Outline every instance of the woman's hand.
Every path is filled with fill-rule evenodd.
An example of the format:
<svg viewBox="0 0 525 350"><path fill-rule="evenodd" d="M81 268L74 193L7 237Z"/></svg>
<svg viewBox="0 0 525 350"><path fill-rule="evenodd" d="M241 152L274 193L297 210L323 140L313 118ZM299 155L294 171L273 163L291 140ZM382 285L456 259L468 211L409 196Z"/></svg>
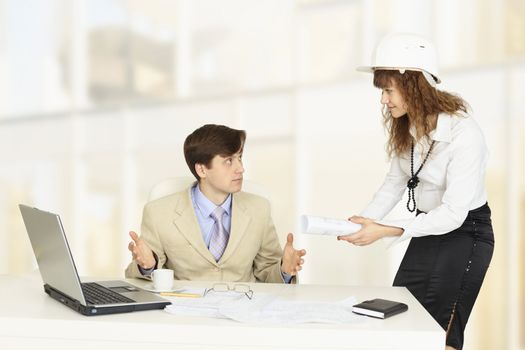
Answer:
<svg viewBox="0 0 525 350"><path fill-rule="evenodd" d="M362 225L362 229L355 233L350 235L340 236L337 237L338 240L343 240L358 246L368 245L386 236L399 236L403 233L403 229L396 227L383 225L379 224L368 218L363 217L359 216L352 216L349 220L354 223Z"/></svg>

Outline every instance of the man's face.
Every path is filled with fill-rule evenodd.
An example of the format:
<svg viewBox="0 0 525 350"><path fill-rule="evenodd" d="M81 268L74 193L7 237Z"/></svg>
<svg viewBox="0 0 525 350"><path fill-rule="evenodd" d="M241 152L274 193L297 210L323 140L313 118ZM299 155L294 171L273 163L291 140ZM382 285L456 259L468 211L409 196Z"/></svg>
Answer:
<svg viewBox="0 0 525 350"><path fill-rule="evenodd" d="M201 185L211 192L210 194L214 196L221 196L240 191L242 187L244 169L242 161L242 150L232 155L224 157L217 154L212 160L209 168L203 165L198 164L197 166L202 166L201 173L199 174L201 178Z"/></svg>

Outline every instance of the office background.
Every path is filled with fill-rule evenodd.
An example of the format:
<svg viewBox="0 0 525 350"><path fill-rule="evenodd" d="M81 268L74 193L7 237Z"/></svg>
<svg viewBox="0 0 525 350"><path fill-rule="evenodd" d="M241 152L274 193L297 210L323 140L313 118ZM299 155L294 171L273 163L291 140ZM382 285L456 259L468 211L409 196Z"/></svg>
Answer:
<svg viewBox="0 0 525 350"><path fill-rule="evenodd" d="M17 206L20 202L61 213L80 275L121 276L130 258L126 248L129 229L140 230L141 211L152 185L168 177L190 176L181 153L184 136L203 123L219 123L248 130L245 152L246 178L264 185L268 193L281 243L287 232L296 232L300 213L345 218L363 209L381 183L389 164L384 149L386 139L380 116L380 92L372 86L371 75L355 72L355 66L369 62L374 45L388 31L409 31L423 34L435 41L441 57L442 89L460 93L471 105L473 113L484 131L491 153L486 180L496 236L496 252L467 329L466 349L525 349L525 278L525 226L522 219L525 215L525 113L523 85L525 78L525 3L521 0L221 0L0 0L0 273L25 273L37 268ZM309 250L300 283L366 285L390 285L407 244L386 250L380 241L369 247L355 247L328 237L307 237L296 234L296 245ZM407 216L402 203L391 215Z"/></svg>

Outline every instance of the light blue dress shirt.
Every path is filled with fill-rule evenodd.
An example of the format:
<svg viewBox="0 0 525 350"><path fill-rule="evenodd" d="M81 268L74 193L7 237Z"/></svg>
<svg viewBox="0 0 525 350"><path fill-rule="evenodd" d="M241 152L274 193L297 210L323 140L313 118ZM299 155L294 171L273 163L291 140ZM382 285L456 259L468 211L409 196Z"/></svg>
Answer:
<svg viewBox="0 0 525 350"><path fill-rule="evenodd" d="M211 215L211 213L218 207L206 197L200 190L199 186L195 185L191 190L191 196L192 202L201 231L202 236L205 243L208 248L211 240L211 234L215 221ZM223 225L227 232L231 232L231 212L232 196L231 193L221 205L225 212L223 219Z"/></svg>

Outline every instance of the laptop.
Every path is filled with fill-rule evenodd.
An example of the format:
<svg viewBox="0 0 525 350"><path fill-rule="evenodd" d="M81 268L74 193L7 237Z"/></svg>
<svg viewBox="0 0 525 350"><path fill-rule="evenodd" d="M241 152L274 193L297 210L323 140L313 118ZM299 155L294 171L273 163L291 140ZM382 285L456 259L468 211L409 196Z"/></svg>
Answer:
<svg viewBox="0 0 525 350"><path fill-rule="evenodd" d="M98 315L157 309L162 309L171 302L154 294L141 289L123 281L104 281L85 283L81 282L70 250L60 217L56 214L21 204L19 206L39 268L44 284L44 290L48 295L83 315Z"/></svg>

